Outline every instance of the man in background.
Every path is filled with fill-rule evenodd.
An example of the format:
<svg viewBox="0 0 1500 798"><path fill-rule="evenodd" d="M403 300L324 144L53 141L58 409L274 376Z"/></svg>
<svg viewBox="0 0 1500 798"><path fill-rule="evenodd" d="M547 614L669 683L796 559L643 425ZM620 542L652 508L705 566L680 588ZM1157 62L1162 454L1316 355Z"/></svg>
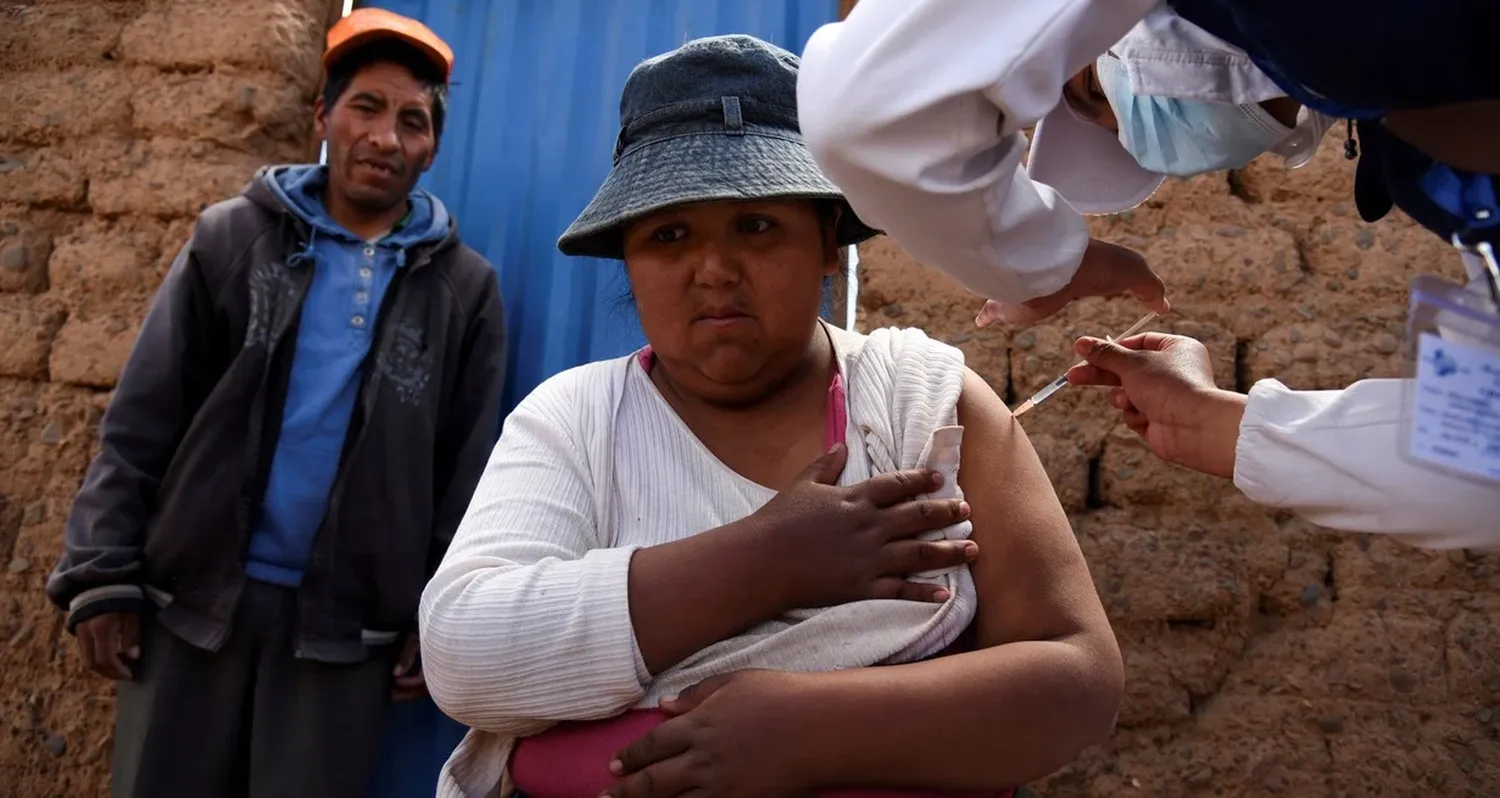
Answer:
<svg viewBox="0 0 1500 798"><path fill-rule="evenodd" d="M506 355L504 310L491 264L459 242L454 221L438 199L415 185L435 158L444 122L453 52L420 22L364 8L341 20L328 34L326 89L314 106L316 134L327 143L327 164L262 168L241 195L205 210L153 301L101 427L102 444L67 520L65 552L47 585L89 669L119 681L112 789L117 798L228 796L363 798L377 757L388 702L423 693L414 614L423 585L444 554L497 434Z"/></svg>

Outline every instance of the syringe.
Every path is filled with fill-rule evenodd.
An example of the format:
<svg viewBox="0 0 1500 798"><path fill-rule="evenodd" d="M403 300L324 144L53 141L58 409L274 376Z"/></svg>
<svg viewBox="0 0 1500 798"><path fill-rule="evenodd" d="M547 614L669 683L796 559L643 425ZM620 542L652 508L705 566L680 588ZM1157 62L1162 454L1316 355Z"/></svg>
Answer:
<svg viewBox="0 0 1500 798"><path fill-rule="evenodd" d="M1069 383L1065 373L1049 383L1015 408L1012 412L1013 416L1020 416L1045 400ZM1119 335L1105 340L1113 341L1126 338L1139 332L1159 316L1156 312L1150 312ZM1077 365L1086 365L1085 361Z"/></svg>

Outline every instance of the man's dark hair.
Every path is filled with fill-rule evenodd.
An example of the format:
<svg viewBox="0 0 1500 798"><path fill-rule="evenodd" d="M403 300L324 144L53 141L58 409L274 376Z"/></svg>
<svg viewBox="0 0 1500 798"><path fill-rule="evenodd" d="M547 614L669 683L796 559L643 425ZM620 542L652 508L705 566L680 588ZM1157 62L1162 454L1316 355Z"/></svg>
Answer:
<svg viewBox="0 0 1500 798"><path fill-rule="evenodd" d="M359 47L342 57L330 68L323 91L324 115L328 114L350 86L355 75L370 65L385 62L393 63L406 68L431 95L431 113L434 138L440 143L445 123L448 87L440 68L414 46L397 39L380 39Z"/></svg>

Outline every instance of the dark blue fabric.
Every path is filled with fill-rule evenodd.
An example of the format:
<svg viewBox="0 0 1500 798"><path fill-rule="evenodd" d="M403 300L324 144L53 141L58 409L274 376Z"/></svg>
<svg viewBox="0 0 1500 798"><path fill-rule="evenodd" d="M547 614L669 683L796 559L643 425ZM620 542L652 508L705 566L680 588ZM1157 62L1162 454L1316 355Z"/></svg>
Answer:
<svg viewBox="0 0 1500 798"><path fill-rule="evenodd" d="M1499 209L1495 207L1495 177L1462 172L1440 163L1393 135L1378 121L1360 121L1358 127L1361 152L1355 180L1355 199L1361 217L1367 221L1380 219L1395 205L1415 221L1445 240L1450 240L1456 233L1464 242L1500 241Z"/></svg>
<svg viewBox="0 0 1500 798"><path fill-rule="evenodd" d="M409 246L443 239L448 233L449 217L439 201L420 189L411 196L411 210L403 226L378 242L365 242L341 227L326 212L322 198L327 181L326 166L297 166L276 169L267 182L284 204L308 224L312 236L295 261L314 269L301 311L280 433L264 495L260 522L248 546L247 574L258 580L289 587L299 585L337 473L365 359L371 343L382 299Z"/></svg>
<svg viewBox="0 0 1500 798"><path fill-rule="evenodd" d="M1356 197L1362 217L1371 222L1383 216L1393 205L1445 240L1456 234L1469 241L1500 240L1494 212L1495 176L1466 173L1441 164L1389 133L1379 121L1390 109L1413 109L1500 98L1500 61L1492 53L1500 38L1500 0L1168 0L1175 13L1245 51L1293 99L1335 117L1359 120L1360 162L1356 178Z"/></svg>
<svg viewBox="0 0 1500 798"><path fill-rule="evenodd" d="M1279 83L1294 97L1325 98L1335 107L1357 111L1353 118L1378 109L1408 109L1500 97L1500 63L1492 54L1500 36L1500 4L1494 0L1168 0L1177 14L1249 53Z"/></svg>
<svg viewBox="0 0 1500 798"><path fill-rule="evenodd" d="M442 713L430 697L392 704L388 709L380 755L366 798L430 798L435 792L441 767L462 740L468 729Z"/></svg>
<svg viewBox="0 0 1500 798"><path fill-rule="evenodd" d="M1423 192L1442 210L1452 215L1469 220L1469 228L1475 231L1490 228L1500 223L1500 208L1493 180L1477 180L1475 175L1439 163L1429 169L1420 182Z"/></svg>

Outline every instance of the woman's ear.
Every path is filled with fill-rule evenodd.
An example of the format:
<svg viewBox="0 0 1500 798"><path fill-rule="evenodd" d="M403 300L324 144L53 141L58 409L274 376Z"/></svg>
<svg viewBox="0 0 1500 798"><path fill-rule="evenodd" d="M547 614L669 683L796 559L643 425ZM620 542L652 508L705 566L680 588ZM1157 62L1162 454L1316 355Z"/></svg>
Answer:
<svg viewBox="0 0 1500 798"><path fill-rule="evenodd" d="M825 256L823 266L824 277L831 277L841 274L845 268L845 258L843 249L831 241L824 247Z"/></svg>
<svg viewBox="0 0 1500 798"><path fill-rule="evenodd" d="M832 276L841 272L844 266L842 248L838 246L838 229L844 210L842 204L834 202L824 214L820 214L823 222L823 229L822 233L825 255L824 272L825 276Z"/></svg>

